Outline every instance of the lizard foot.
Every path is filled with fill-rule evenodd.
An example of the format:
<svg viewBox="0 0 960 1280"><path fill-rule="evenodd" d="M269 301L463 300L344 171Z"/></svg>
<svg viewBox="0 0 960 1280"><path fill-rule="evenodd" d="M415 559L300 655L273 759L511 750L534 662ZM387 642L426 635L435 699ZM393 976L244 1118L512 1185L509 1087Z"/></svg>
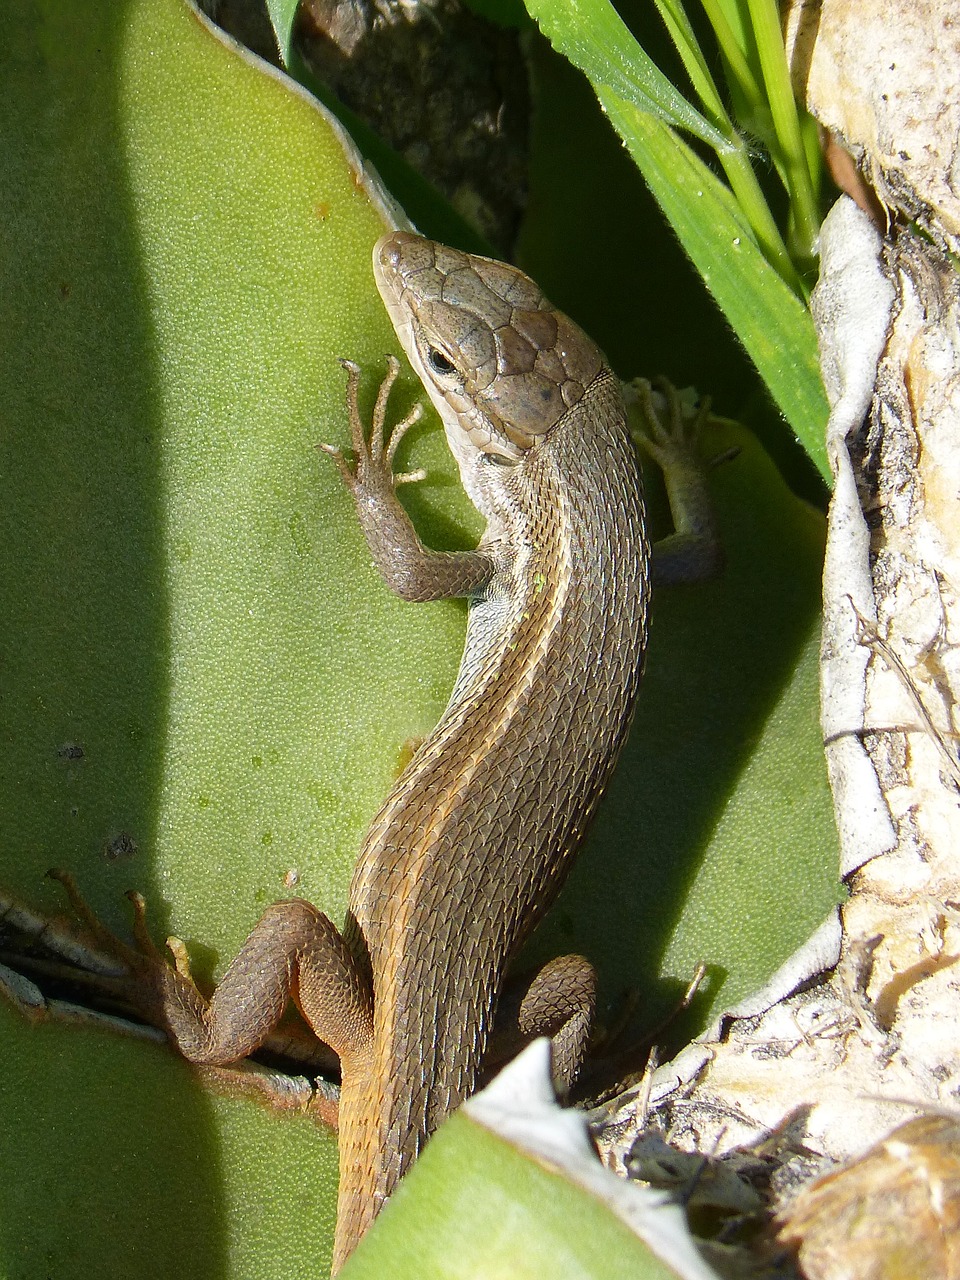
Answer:
<svg viewBox="0 0 960 1280"><path fill-rule="evenodd" d="M395 489L398 485L424 480L426 473L421 469L409 472L394 473L393 463L398 447L409 429L422 418L422 406L416 403L407 415L387 431L386 424L389 396L401 367L395 356L389 355L387 359L388 371L379 388L373 414L371 430L367 434L359 409L358 393L361 371L358 365L351 360L341 359L340 363L347 372L347 401L351 432L351 450L355 458L351 465L339 447L325 443L318 444L318 448L334 460L347 487L356 495L368 490Z"/></svg>
<svg viewBox="0 0 960 1280"><path fill-rule="evenodd" d="M653 380L637 378L624 386L625 400L630 410L630 431L635 443L641 451L651 457L665 472L680 461L697 455L698 445L705 427L711 417L711 400L709 396L699 397L693 388L677 389L668 379L661 377Z"/></svg>
<svg viewBox="0 0 960 1280"><path fill-rule="evenodd" d="M170 1017L171 1004L183 1016L202 1022L209 1006L194 984L184 943L174 936L167 939L168 956L155 946L148 930L144 898L138 892L127 892L134 910L132 947L101 922L68 872L56 869L47 873L62 886L74 918L43 914L0 892L0 923L5 963L0 963L0 993L28 1023L55 1022L101 1030L162 1044L172 1041L189 1058L192 1027L184 1044L176 1034L177 1016ZM336 1127L336 1090L321 1077L336 1072L336 1056L297 1019L288 1019L261 1039L273 1069L249 1062L227 1064L197 1063L201 1078L220 1092L257 1099L279 1110L309 1112L322 1122Z"/></svg>
<svg viewBox="0 0 960 1280"><path fill-rule="evenodd" d="M706 475L715 466L733 456L729 451L710 461L702 461L699 449L704 429L712 419L709 396L697 401L691 388L680 392L664 377L652 383L640 377L624 387L632 436L638 448L662 469L676 532L653 546L652 565L656 584L698 581L716 576L723 568L723 554Z"/></svg>
<svg viewBox="0 0 960 1280"><path fill-rule="evenodd" d="M62 886L72 911L95 952L111 958L117 967L111 993L135 1015L160 1030L169 1030L164 1012L171 983L187 987L199 997L193 979L185 945L179 938L172 936L165 939L170 959L156 946L148 928L146 903L143 895L133 889L125 893L133 908L132 928L134 945L127 943L103 923L82 894L73 875L61 869L52 869L46 874Z"/></svg>
<svg viewBox="0 0 960 1280"><path fill-rule="evenodd" d="M123 1020L132 1017L150 1025L150 1001L142 998L143 974L158 963L164 963L147 935L142 900L136 895L136 947L126 944L101 922L82 896L72 876L58 869L47 874L64 887L74 919L57 914L45 915L5 895L0 897L0 918L4 934L5 963L0 979L0 989L32 1022L52 1017L72 1022L107 1023L112 1027L129 1028L133 1034L149 1034L147 1026L138 1029Z"/></svg>

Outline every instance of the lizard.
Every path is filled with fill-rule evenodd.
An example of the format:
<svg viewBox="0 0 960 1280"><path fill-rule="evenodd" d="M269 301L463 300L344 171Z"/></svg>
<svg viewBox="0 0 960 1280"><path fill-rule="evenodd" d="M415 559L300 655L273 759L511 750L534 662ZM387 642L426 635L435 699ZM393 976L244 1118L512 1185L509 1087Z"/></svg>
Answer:
<svg viewBox="0 0 960 1280"><path fill-rule="evenodd" d="M343 930L303 898L284 899L266 910L208 1000L195 988L182 945L171 945L173 964L148 954L150 1010L186 1059L201 1064L226 1064L254 1052L277 1022L291 996L315 1033L341 1058L338 1210L332 1269L335 1275L434 1130L477 1086L510 962L557 895L626 737L644 665L652 574L641 478L620 384L597 345L517 268L398 231L383 236L373 249L374 278L403 349L439 414L466 492L487 523L475 550L451 553L426 549L396 495L395 453L417 410L388 430L386 406L400 364L391 356L368 432L359 413L359 366L345 360L352 460L335 445L320 445L338 467L376 566L390 588L409 602L466 596L470 606L463 659L445 712L394 785L366 833L353 877ZM525 989L512 1016L517 1034L552 1036L554 1079L569 1087L584 1056L593 1014L595 974L585 958L570 955L551 962ZM706 542L705 526L688 521L686 491L699 483L675 424L645 445L675 475L671 501L679 541ZM151 949L141 918L137 935L142 952Z"/></svg>

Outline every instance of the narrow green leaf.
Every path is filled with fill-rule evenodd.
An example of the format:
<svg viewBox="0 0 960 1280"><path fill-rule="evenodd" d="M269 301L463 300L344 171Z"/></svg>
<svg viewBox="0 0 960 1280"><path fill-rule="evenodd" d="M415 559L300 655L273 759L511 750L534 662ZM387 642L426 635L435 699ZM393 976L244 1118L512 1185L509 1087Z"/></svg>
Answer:
<svg viewBox="0 0 960 1280"><path fill-rule="evenodd" d="M785 417L826 479L830 476L823 439L828 407L819 374L815 331L808 310L767 262L730 192L670 127L602 88L597 95L695 266L748 352Z"/></svg>
<svg viewBox="0 0 960 1280"><path fill-rule="evenodd" d="M728 140L729 147L717 152L719 161L756 240L768 261L798 294L802 292L801 284L752 166L747 147L728 115L688 18L678 0L654 0L695 90L711 117Z"/></svg>
<svg viewBox="0 0 960 1280"><path fill-rule="evenodd" d="M655 0L656 6L680 57L695 92L714 121L726 136L733 135L733 128L711 72L683 6L678 0Z"/></svg>
<svg viewBox="0 0 960 1280"><path fill-rule="evenodd" d="M267 11L275 34L283 65L287 66L290 61L292 42L292 30L298 6L300 0L266 0Z"/></svg>
<svg viewBox="0 0 960 1280"><path fill-rule="evenodd" d="M744 100L752 105L755 110L759 107L761 96L757 80L752 71L742 43L730 22L721 0L700 0L711 24L720 49L725 59L730 72Z"/></svg>
<svg viewBox="0 0 960 1280"><path fill-rule="evenodd" d="M764 80L782 160L785 182L790 196L798 258L806 262L813 262L820 221L805 150L802 139L798 112L785 55L778 6L771 0L749 0Z"/></svg>
<svg viewBox="0 0 960 1280"><path fill-rule="evenodd" d="M588 22L578 0L528 0L527 9L556 49L582 69L594 83L605 86L640 109L691 133L720 152L730 148L730 140L689 102L645 54L608 0L591 0Z"/></svg>

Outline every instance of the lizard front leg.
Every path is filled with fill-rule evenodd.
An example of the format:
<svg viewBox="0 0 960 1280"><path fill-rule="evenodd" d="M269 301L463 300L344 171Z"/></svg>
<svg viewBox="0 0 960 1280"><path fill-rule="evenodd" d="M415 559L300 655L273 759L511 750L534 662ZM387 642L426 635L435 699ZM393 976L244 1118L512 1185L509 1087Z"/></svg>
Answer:
<svg viewBox="0 0 960 1280"><path fill-rule="evenodd" d="M703 581L718 575L724 564L723 550L708 484L709 468L726 459L726 455L707 464L698 457L698 441L710 417L710 398L704 398L697 404L690 404L689 392L679 392L665 377L650 382L639 377L623 387L630 415L631 433L638 448L658 465L663 475L675 532L652 545L652 574L656 586Z"/></svg>
<svg viewBox="0 0 960 1280"><path fill-rule="evenodd" d="M388 397L399 373L399 363L394 356L388 356L388 371L379 389L369 434L363 423L358 404L360 369L353 361L340 361L348 373L347 400L354 462L348 462L340 448L326 443L317 446L336 462L344 483L354 500L358 519L375 564L387 586L404 601L419 602L469 596L488 582L496 569L489 556L480 550L448 553L425 548L395 492L399 485L424 478L422 472L394 473L393 462L402 438L420 416L419 404L388 432L386 423Z"/></svg>

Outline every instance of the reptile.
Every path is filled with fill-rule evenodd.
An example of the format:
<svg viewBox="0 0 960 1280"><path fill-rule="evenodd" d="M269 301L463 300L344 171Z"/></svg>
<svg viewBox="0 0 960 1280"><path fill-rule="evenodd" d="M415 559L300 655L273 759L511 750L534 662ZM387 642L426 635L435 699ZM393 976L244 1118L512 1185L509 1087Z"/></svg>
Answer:
<svg viewBox="0 0 960 1280"><path fill-rule="evenodd" d="M220 1065L252 1053L276 1024L291 996L314 1031L340 1057L342 1081L339 1108L340 1179L333 1270L335 1275L438 1124L476 1089L498 1015L510 1006L508 1037L552 1036L554 1077L560 1087L572 1083L586 1050L596 979L582 956L555 959L510 1001L501 1001L508 965L559 891L627 733L645 659L651 574L640 474L619 383L598 347L517 268L430 242L404 231L380 239L373 257L376 282L403 349L439 414L467 494L487 523L475 550L444 554L425 548L396 495L395 451L417 413L387 429L388 397L400 365L392 357L367 431L358 407L359 367L345 360L352 459L335 445L320 445L340 469L375 564L389 587L409 602L466 596L470 608L463 657L445 713L396 782L364 837L342 930L304 899L287 899L268 908L208 1000L194 987L182 949L150 967L155 1015L186 1059ZM670 452L665 434L653 452Z"/></svg>

